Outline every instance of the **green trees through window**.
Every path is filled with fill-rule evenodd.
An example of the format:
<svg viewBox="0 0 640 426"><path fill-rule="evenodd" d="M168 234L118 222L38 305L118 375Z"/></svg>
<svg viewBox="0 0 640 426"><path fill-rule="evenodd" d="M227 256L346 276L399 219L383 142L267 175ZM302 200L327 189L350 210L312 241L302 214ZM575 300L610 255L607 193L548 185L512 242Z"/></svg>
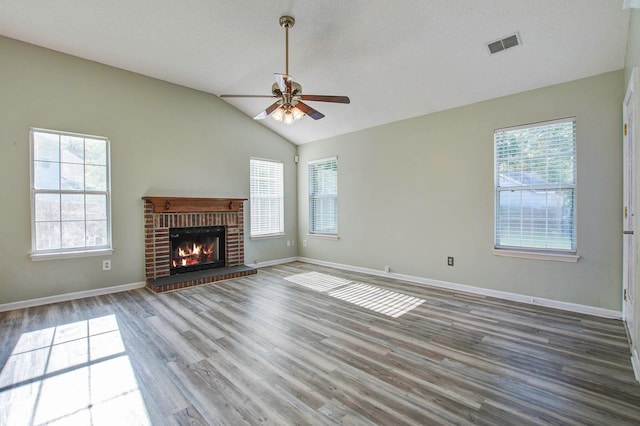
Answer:
<svg viewBox="0 0 640 426"><path fill-rule="evenodd" d="M571 118L525 126L496 130L494 134L495 162L495 188L496 206L495 229L495 247L568 252L576 252L575 213L576 164L576 142L575 119Z"/></svg>

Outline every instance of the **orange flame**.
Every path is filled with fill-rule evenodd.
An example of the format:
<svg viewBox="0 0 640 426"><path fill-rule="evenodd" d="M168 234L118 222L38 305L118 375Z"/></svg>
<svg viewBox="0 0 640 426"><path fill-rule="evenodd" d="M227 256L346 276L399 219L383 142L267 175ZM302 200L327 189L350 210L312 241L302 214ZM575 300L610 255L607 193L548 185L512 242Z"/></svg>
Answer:
<svg viewBox="0 0 640 426"><path fill-rule="evenodd" d="M195 242L191 245L180 246L177 251L178 259L172 259L172 267L181 266L189 266L212 261L212 258L215 252L215 242L211 242L208 244L202 244Z"/></svg>

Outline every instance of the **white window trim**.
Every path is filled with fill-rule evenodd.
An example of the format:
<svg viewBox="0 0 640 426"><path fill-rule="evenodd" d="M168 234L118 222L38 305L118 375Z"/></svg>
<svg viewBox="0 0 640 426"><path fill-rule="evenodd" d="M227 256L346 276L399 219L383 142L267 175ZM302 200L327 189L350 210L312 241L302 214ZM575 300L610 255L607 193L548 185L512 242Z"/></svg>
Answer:
<svg viewBox="0 0 640 426"><path fill-rule="evenodd" d="M310 233L309 232L308 237L313 238L329 240L339 240L340 238L338 234L315 233Z"/></svg>
<svg viewBox="0 0 640 426"><path fill-rule="evenodd" d="M114 251L112 239L111 188L111 171L110 140L103 136L84 134L31 127L30 132L29 148L30 154L30 197L31 213L30 217L31 227L31 252L29 255L30 260L39 261L104 256L112 255ZM35 214L35 194L40 193L51 192L49 191L36 191L34 179L34 150L33 133L35 132L48 133L78 137L100 139L107 141L107 153L106 151L107 163L106 193L107 199L107 245L94 248L81 248L75 249L63 248L59 249L35 251L36 243ZM84 195L93 191L83 191ZM61 193L60 191L50 191L56 193Z"/></svg>
<svg viewBox="0 0 640 426"><path fill-rule="evenodd" d="M577 235L574 236L576 245L575 250L541 249L537 248L502 246L496 245L497 229L496 225L498 204L497 195L499 191L496 180L497 158L495 152L495 138L494 141L494 192L493 196L494 202L494 223L493 254L499 256L540 260L548 260L575 263L581 258L577 253ZM537 122L514 126L494 129L494 139L496 133L502 131L524 129L538 126L539 125L551 125L561 123L573 122L577 124L577 120L575 116ZM556 189L566 188L570 188L574 190L574 215L573 220L574 232L577 232L577 213L576 209L577 203L577 141L574 141L575 157L576 155L574 173L576 173L574 184L568 186L562 185L558 185Z"/></svg>
<svg viewBox="0 0 640 426"><path fill-rule="evenodd" d="M254 161L269 162L274 163L282 165L282 182L280 202L280 231L276 232L261 234L252 235L252 227L253 225L251 220L249 226L249 234L250 240L258 240L267 239L282 238L286 236L285 229L284 206L284 165L283 161L277 160L254 157L250 157L250 162L256 160ZM252 199L251 192L251 174L250 177L250 216L251 214L251 203Z"/></svg>
<svg viewBox="0 0 640 426"><path fill-rule="evenodd" d="M339 220L338 213L336 210L336 232L334 233L314 232L310 229L311 225L310 214L311 216L311 205L310 201L311 197L310 189L308 187L307 190L308 194L307 199L309 212L308 235L312 237L323 239L339 240ZM319 163L331 161L336 161L336 181L337 179L338 156L333 156L314 160L307 161L307 172L309 172L309 166ZM336 187L336 208L338 208L338 191ZM307 180L309 180L311 176L307 176Z"/></svg>
<svg viewBox="0 0 640 426"><path fill-rule="evenodd" d="M281 233L261 234L261 235L250 236L250 240L256 240L271 239L282 238L286 237L286 233L283 232Z"/></svg>
<svg viewBox="0 0 640 426"><path fill-rule="evenodd" d="M69 259L76 258L89 257L108 256L114 254L114 249L109 249L87 250L77 251L73 251L44 253L30 254L29 256L32 261L41 261L59 259Z"/></svg>
<svg viewBox="0 0 640 426"><path fill-rule="evenodd" d="M566 117L562 118L543 121L535 122L519 125L494 129L494 133L503 131L525 129L542 125L550 125L571 122L576 121L576 116Z"/></svg>
<svg viewBox="0 0 640 426"><path fill-rule="evenodd" d="M529 251L519 251L495 248L492 253L496 256L531 259L538 260L544 260L564 262L573 263L577 263L580 258L580 256L573 254L548 253Z"/></svg>

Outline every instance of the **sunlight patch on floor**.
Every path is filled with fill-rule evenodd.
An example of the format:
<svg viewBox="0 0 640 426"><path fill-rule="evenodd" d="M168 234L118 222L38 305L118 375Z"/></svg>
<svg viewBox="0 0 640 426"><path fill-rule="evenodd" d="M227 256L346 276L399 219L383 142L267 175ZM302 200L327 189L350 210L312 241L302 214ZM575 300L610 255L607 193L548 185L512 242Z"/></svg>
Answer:
<svg viewBox="0 0 640 426"><path fill-rule="evenodd" d="M305 287L373 311L396 318L410 311L426 301L423 299L383 289L378 287L320 273L314 271L285 277L286 280Z"/></svg>
<svg viewBox="0 0 640 426"><path fill-rule="evenodd" d="M321 292L333 289L351 283L352 281L345 279L313 271L311 272L293 275L285 278L286 280L313 290Z"/></svg>
<svg viewBox="0 0 640 426"><path fill-rule="evenodd" d="M425 302L425 300L418 298L360 283L355 283L344 288L329 293L330 296L346 301L371 310L380 313L396 318L411 310Z"/></svg>
<svg viewBox="0 0 640 426"><path fill-rule="evenodd" d="M150 420L129 357L126 353L115 315L101 317L34 331L22 334L7 361L0 372L0 424L36 424L76 424L80 425L123 424L150 425Z"/></svg>

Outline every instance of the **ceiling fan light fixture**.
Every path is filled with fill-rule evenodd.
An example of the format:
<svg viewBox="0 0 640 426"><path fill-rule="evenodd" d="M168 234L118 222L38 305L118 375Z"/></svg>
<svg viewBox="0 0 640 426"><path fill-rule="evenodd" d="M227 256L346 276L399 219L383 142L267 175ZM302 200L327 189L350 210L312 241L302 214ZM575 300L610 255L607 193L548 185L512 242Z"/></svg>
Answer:
<svg viewBox="0 0 640 426"><path fill-rule="evenodd" d="M275 121L282 122L284 118L285 112L284 108L281 106L275 110L271 116Z"/></svg>
<svg viewBox="0 0 640 426"><path fill-rule="evenodd" d="M304 117L305 113L298 108L289 104L278 107L271 115L274 120L278 122L282 122L287 125L290 125Z"/></svg>
<svg viewBox="0 0 640 426"><path fill-rule="evenodd" d="M297 121L302 118L305 114L301 110L296 107L293 107L292 110L294 121Z"/></svg>
<svg viewBox="0 0 640 426"><path fill-rule="evenodd" d="M285 125L290 125L304 117L305 113L301 110L291 105L286 105L280 108L284 108L284 115L282 121ZM276 120L279 121L281 120Z"/></svg>
<svg viewBox="0 0 640 426"><path fill-rule="evenodd" d="M294 123L295 120L294 119L291 109L288 109L285 111L283 123L286 125L290 125Z"/></svg>

